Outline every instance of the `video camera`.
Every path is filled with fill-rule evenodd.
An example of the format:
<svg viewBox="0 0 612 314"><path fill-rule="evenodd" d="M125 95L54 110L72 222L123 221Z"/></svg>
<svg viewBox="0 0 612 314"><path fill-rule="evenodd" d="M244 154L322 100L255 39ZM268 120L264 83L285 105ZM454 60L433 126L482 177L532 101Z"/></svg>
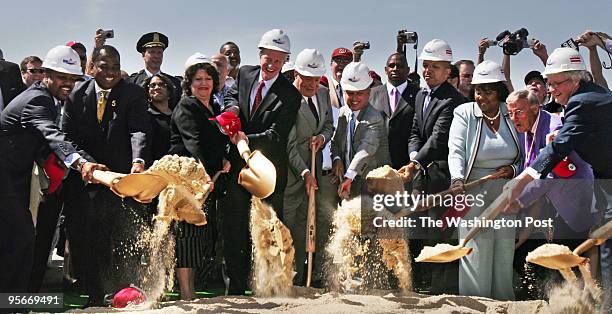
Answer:
<svg viewBox="0 0 612 314"><path fill-rule="evenodd" d="M515 55L519 53L523 48L528 48L534 45L534 39L529 40L527 37L529 34L526 28L521 28L513 33L511 33L507 30L504 31L497 36L496 39L501 45L503 49L503 53L507 55Z"/></svg>
<svg viewBox="0 0 612 314"><path fill-rule="evenodd" d="M415 32L404 30L399 30L398 33L398 37L399 37L403 38L404 42L408 44L413 44L417 42L418 40L418 34Z"/></svg>

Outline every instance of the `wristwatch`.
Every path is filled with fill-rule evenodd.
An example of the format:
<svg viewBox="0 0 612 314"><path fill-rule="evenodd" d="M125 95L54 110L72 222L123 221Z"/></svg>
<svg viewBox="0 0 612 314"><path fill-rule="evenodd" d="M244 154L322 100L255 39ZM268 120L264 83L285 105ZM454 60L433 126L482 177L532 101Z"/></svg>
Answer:
<svg viewBox="0 0 612 314"><path fill-rule="evenodd" d="M79 158L78 160L74 162L71 166L72 169L79 171L81 171L82 168L85 163L88 161L83 158Z"/></svg>

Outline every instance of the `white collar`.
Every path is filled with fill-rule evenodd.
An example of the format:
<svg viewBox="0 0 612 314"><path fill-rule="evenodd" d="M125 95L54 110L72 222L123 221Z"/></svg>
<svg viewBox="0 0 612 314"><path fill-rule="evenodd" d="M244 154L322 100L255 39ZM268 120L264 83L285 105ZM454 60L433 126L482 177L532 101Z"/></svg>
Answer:
<svg viewBox="0 0 612 314"><path fill-rule="evenodd" d="M97 83L94 79L95 89L96 95L100 95L98 94L102 91L106 91L107 93L107 98L110 93L112 89L113 88L106 90L102 89Z"/></svg>
<svg viewBox="0 0 612 314"><path fill-rule="evenodd" d="M153 77L151 76L159 74L161 73L161 69L155 73L152 73L147 70L146 67L144 69L145 73L147 76L148 77Z"/></svg>
<svg viewBox="0 0 612 314"><path fill-rule="evenodd" d="M385 84L387 88L388 94L391 94L391 91L396 88L400 94L400 95L403 94L403 93L407 87L407 81L405 81L405 82L396 87L394 86L389 82L388 82Z"/></svg>
<svg viewBox="0 0 612 314"><path fill-rule="evenodd" d="M260 70L258 82L264 81L264 82L266 89L269 89L273 84L279 76L279 74L278 74L271 79L266 81L264 79L263 81L262 73L263 69L260 68Z"/></svg>

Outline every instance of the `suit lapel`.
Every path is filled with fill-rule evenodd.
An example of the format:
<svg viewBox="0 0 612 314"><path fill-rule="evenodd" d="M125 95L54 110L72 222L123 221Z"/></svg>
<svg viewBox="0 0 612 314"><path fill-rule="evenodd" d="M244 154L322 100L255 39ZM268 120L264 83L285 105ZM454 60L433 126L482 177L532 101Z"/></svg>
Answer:
<svg viewBox="0 0 612 314"><path fill-rule="evenodd" d="M391 117L391 108L390 110L391 105L391 103L390 105L391 100L388 95L388 93L386 85L382 85L384 86L384 88L380 90L381 94L380 97L384 98L382 104L384 104L384 106L383 110L387 117Z"/></svg>
<svg viewBox="0 0 612 314"><path fill-rule="evenodd" d="M93 79L89 81L89 85L83 97L83 103L85 107L83 111L87 119L92 120L97 124L97 97L95 89L95 83Z"/></svg>
<svg viewBox="0 0 612 314"><path fill-rule="evenodd" d="M302 97L302 102L301 100L299 112L307 122L307 125L313 130L311 131L316 131L318 126L306 100Z"/></svg>
<svg viewBox="0 0 612 314"><path fill-rule="evenodd" d="M249 75L243 80L246 82L250 82L250 84L246 84L243 88L247 89L242 91L246 99L242 100L239 104L242 112L245 117L250 121L250 104L251 102L250 95L253 88L258 82L259 74L259 68L257 68L253 71L247 74Z"/></svg>
<svg viewBox="0 0 612 314"><path fill-rule="evenodd" d="M336 108L340 108L341 107L337 96L337 92L332 80L329 80L329 89L330 95L331 105Z"/></svg>
<svg viewBox="0 0 612 314"><path fill-rule="evenodd" d="M406 107L408 103L407 104L406 98L408 98L410 97L409 92L409 88L408 85L402 94L396 107L396 109L391 116L391 118L393 118Z"/></svg>
<svg viewBox="0 0 612 314"><path fill-rule="evenodd" d="M254 113L253 118L260 116L260 114L266 110L277 98L277 96L276 92L279 88L279 84L282 84L279 80L283 79L280 74L279 75L266 93L266 94L263 98L256 112Z"/></svg>

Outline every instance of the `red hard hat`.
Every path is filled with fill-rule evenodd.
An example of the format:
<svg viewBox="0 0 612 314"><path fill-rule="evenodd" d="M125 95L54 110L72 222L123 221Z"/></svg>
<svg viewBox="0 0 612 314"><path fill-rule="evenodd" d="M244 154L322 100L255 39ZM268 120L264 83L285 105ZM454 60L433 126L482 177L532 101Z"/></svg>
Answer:
<svg viewBox="0 0 612 314"><path fill-rule="evenodd" d="M48 189L48 193L52 193L56 191L60 186L63 178L65 174L65 168L61 166L58 159L54 153L51 153L46 160L44 164L44 170L46 174L50 181Z"/></svg>
<svg viewBox="0 0 612 314"><path fill-rule="evenodd" d="M225 111L219 115L214 118L210 118L210 120L214 121L220 129L222 133L226 135L231 138L238 132L241 130L241 125L240 118L233 113L228 111Z"/></svg>
<svg viewBox="0 0 612 314"><path fill-rule="evenodd" d="M136 287L132 285L129 287L123 289L116 293L112 300L112 306L115 308L124 308L129 305L137 305L142 303L146 301L146 296L143 291Z"/></svg>

